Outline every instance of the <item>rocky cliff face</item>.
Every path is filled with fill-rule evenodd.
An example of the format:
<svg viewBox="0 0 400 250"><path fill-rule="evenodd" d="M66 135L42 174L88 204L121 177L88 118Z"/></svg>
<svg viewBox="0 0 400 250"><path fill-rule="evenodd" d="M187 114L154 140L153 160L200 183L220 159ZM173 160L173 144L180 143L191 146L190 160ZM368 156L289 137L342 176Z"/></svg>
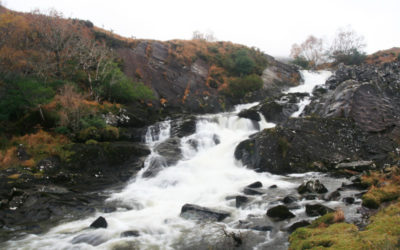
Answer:
<svg viewBox="0 0 400 250"><path fill-rule="evenodd" d="M280 174L287 173L313 171L327 171L338 170L338 164L366 160L370 160L380 167L387 163L396 163L399 159L398 145L400 141L400 116L400 70L398 61L378 66L368 65L348 67L341 65L333 75L329 78L324 86L314 90L313 100L306 110L306 116L302 118L291 118L275 128L260 132L238 145L234 155L249 167L261 171L267 171Z"/></svg>
<svg viewBox="0 0 400 250"><path fill-rule="evenodd" d="M160 107L171 112L182 112L203 113L210 112L215 113L229 108L235 103L222 93L229 79L222 80L220 76L215 73L215 66L208 62L204 56L193 56L189 60L180 58L181 47L174 43L151 41L141 41L134 49L126 48L119 48L117 51L124 63L124 70L127 75L135 80L143 82L154 90L156 99L153 103L156 107ZM247 99L242 101L253 101L262 99L269 95L278 93L282 88L298 85L301 79L298 69L294 66L287 65L276 60L273 57L265 55L268 65L262 74L263 86L261 90L247 95ZM200 50L193 54L200 54Z"/></svg>

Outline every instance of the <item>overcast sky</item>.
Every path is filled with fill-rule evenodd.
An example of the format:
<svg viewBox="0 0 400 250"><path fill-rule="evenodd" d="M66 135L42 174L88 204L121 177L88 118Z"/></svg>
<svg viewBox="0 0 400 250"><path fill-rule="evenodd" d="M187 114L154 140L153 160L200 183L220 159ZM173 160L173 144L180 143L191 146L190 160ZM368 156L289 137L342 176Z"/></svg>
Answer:
<svg viewBox="0 0 400 250"><path fill-rule="evenodd" d="M370 53L400 45L400 0L247 0L243 1L231 0L202 0L198 1L182 0L71 0L0 0L8 8L19 11L30 11L37 8L43 11L53 8L64 13L65 17L74 17L92 21L95 25L111 30L123 36L161 40L180 39L190 39L194 30L198 30L203 32L212 31L218 39L257 47L269 54L276 56L288 56L292 43L301 43L310 34L330 40L338 28L350 25L358 34L363 35L367 44L366 51Z"/></svg>

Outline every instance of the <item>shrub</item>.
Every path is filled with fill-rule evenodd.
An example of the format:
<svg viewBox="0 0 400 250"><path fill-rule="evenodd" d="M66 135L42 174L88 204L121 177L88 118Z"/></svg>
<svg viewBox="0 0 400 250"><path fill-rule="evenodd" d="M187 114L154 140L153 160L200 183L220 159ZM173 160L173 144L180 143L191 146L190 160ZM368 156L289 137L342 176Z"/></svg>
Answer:
<svg viewBox="0 0 400 250"><path fill-rule="evenodd" d="M291 63L292 63L299 66L304 69L309 69L310 67L310 63L306 58L301 56L297 56Z"/></svg>
<svg viewBox="0 0 400 250"><path fill-rule="evenodd" d="M245 49L241 49L236 52L233 57L233 61L234 63L233 67L233 71L236 75L240 76L247 75L252 73L255 66L255 64L254 60L250 57Z"/></svg>
<svg viewBox="0 0 400 250"><path fill-rule="evenodd" d="M247 93L258 90L262 87L263 83L263 82L260 76L256 75L251 75L244 77L235 79L230 82L227 90L227 94L236 99L239 99L244 97Z"/></svg>
<svg viewBox="0 0 400 250"><path fill-rule="evenodd" d="M95 115L91 115L89 116L83 117L80 121L81 125L81 129L82 127L84 129L93 127L96 128L102 128L106 127L106 123L104 119L100 116Z"/></svg>
<svg viewBox="0 0 400 250"><path fill-rule="evenodd" d="M83 142L92 139L97 140L101 139L101 135L98 133L98 129L96 127L92 126L84 129L79 132L78 139L79 140Z"/></svg>
<svg viewBox="0 0 400 250"><path fill-rule="evenodd" d="M334 61L335 64L343 63L346 65L358 65L362 64L365 60L366 59L366 55L364 52L360 52L360 51L356 49L352 49L349 53L344 53L338 52L334 53L331 57Z"/></svg>
<svg viewBox="0 0 400 250"><path fill-rule="evenodd" d="M45 104L51 101L54 95L53 89L48 86L43 82L32 78L25 78L18 77L14 78L3 79L4 84L3 87L4 94L0 100L0 120L15 120L20 118L30 110L37 107L41 104Z"/></svg>
<svg viewBox="0 0 400 250"><path fill-rule="evenodd" d="M102 139L106 141L110 141L117 140L119 137L119 131L117 127L110 126L106 126L102 131Z"/></svg>

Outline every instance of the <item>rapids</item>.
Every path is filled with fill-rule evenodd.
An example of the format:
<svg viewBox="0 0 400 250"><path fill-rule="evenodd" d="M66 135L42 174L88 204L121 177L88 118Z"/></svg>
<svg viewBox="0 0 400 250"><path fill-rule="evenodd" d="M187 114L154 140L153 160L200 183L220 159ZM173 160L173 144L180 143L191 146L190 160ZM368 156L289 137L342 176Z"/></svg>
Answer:
<svg viewBox="0 0 400 250"><path fill-rule="evenodd" d="M98 212L90 217L57 225L46 233L39 235L28 235L21 239L4 243L4 249L180 249L219 249L228 249L233 246L230 237L234 234L243 238L243 243L238 249L287 249L288 245L287 240L288 234L284 229L295 222L308 218L305 214L304 204L316 201L300 200L298 208L291 211L297 216L291 220L276 223L267 218L265 210L281 203L282 198L288 195L297 195L296 188L306 179L319 178L331 192L339 187L346 179L333 179L318 173L311 173L282 176L256 172L245 167L233 157L236 145L261 129L272 128L276 125L267 122L264 118L257 124L250 120L241 118L236 115L242 110L258 104L256 103L235 106L235 110L226 113L203 115L197 116L196 133L181 139L180 146L183 157L175 165L167 166L163 158L153 149L158 145L170 137L171 121L167 120L149 127L145 139L152 152L145 162L145 167L128 183L124 189L110 194L107 203L117 208L116 211L110 213ZM179 216L182 206L188 203L229 212L232 215L221 222L206 222L187 220ZM313 72L303 71L304 84L288 90L287 92L311 92L316 85L324 84L330 72ZM242 195L243 188L257 181L263 184L263 195L251 196L248 205L236 209L234 196ZM159 161L163 169L152 178L142 176L152 161ZM355 209L337 201L328 202L319 200L317 201L333 208L340 207L356 217ZM88 227L98 216L102 216L108 221L108 228L92 229ZM137 237L120 237L121 233L135 229L141 234ZM307 98L299 104L300 108L293 116L299 116L310 100ZM253 230L245 225L262 226L271 226L270 230ZM274 189L268 188L272 185L277 185ZM195 140L196 146L192 145Z"/></svg>

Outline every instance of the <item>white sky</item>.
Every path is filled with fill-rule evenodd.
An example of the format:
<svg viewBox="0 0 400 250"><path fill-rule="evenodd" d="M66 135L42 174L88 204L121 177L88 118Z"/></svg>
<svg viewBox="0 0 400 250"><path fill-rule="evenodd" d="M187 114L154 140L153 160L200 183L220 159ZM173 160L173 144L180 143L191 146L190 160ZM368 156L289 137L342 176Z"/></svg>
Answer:
<svg viewBox="0 0 400 250"><path fill-rule="evenodd" d="M30 11L37 8L43 11L53 8L64 13L65 17L74 17L86 20L91 20L95 25L105 28L123 36L161 40L180 39L190 39L194 30L198 30L203 32L212 31L218 39L257 47L265 52L274 56L288 56L292 43L302 43L310 34L330 40L338 28L350 25L358 34L363 35L367 44L366 51L372 53L378 50L391 48L396 46L400 47L400 0L248 0L244 1L232 0L201 0L197 1L183 0L88 0L0 0L8 8L19 11Z"/></svg>

